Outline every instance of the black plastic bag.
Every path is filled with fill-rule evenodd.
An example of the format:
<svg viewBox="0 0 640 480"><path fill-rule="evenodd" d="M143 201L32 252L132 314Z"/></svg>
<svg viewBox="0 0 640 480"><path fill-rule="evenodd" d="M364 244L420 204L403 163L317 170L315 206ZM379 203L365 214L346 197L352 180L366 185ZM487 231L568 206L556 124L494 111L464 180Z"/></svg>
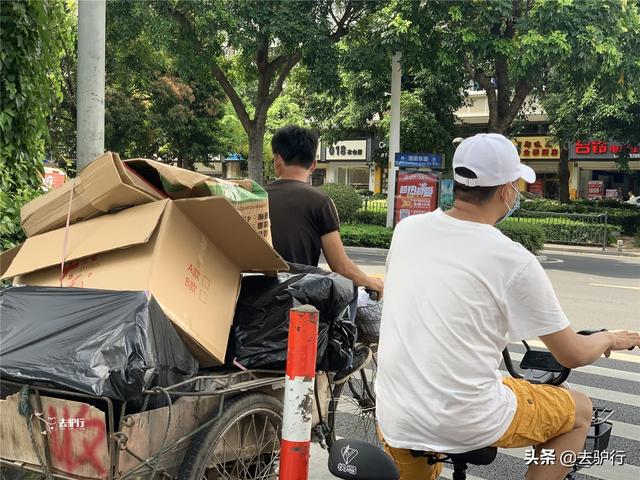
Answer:
<svg viewBox="0 0 640 480"><path fill-rule="evenodd" d="M314 306L319 312L319 321L317 369L327 371L338 371L351 364L357 329L354 322L345 315L345 310L354 298L354 287L351 281L337 274L328 272L317 268L291 264L291 270L287 273L280 273L277 278L260 275L247 275L243 277L241 291L236 309L227 361L235 361L247 368L284 369L286 364L288 339L289 309L306 304Z"/></svg>
<svg viewBox="0 0 640 480"><path fill-rule="evenodd" d="M140 396L144 390L156 386L166 387L196 375L198 364L154 298L148 299L145 292L130 292L74 288L36 287L7 287L0 291L0 373L3 378L26 383L46 384L119 400L130 400Z"/></svg>

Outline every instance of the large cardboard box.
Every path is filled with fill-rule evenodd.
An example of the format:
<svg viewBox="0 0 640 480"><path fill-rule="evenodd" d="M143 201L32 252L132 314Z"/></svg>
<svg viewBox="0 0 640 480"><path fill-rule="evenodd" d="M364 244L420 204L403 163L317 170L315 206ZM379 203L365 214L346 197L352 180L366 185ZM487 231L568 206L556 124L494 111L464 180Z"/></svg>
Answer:
<svg viewBox="0 0 640 480"><path fill-rule="evenodd" d="M159 199L168 198L165 194L151 185L130 169L125 167L117 154L107 152L96 159L75 178L24 205L21 210L21 225L27 236L31 236L65 226L68 214L71 224L124 208L151 202ZM68 209L70 200L72 209Z"/></svg>
<svg viewBox="0 0 640 480"><path fill-rule="evenodd" d="M248 180L235 182L218 179L149 159L132 159L122 162L116 153L107 152L95 160L74 179L25 205L21 210L21 225L28 237L65 226L68 213L70 224L122 209L165 198L178 199L213 196L225 197L267 242L271 244L268 197L266 191L254 181Z"/></svg>
<svg viewBox="0 0 640 480"><path fill-rule="evenodd" d="M272 274L289 267L270 246L241 216L226 199L219 197L206 197L172 201L162 200L138 206L71 225L65 237L65 227L29 238L18 248L2 253L2 278L14 278L14 284L146 291L156 299L164 311L182 333L188 345L203 367L223 363L240 285L241 272L262 272ZM63 272L60 263L64 255L65 260Z"/></svg>

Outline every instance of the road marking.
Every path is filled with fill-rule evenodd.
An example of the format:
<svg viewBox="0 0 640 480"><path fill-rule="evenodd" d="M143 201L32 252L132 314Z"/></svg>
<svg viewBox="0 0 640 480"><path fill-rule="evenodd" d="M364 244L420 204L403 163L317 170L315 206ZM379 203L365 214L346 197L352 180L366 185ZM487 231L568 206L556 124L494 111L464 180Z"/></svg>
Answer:
<svg viewBox="0 0 640 480"><path fill-rule="evenodd" d="M617 352L612 352L609 358L611 359L618 360L635 363L640 363L640 355L636 355L624 353L620 353L616 351ZM546 345L542 341L534 340L527 340L527 343L531 346L539 347L547 350ZM522 342L510 342L513 344L517 344L522 345Z"/></svg>
<svg viewBox="0 0 640 480"><path fill-rule="evenodd" d="M631 440L638 441L640 438L640 425L628 424L627 423L609 420L613 426L612 436L619 437Z"/></svg>
<svg viewBox="0 0 640 480"><path fill-rule="evenodd" d="M630 286L616 285L604 284L594 283L590 283L587 285L593 286L606 287L610 288L629 289L636 290L640 290L640 287Z"/></svg>
<svg viewBox="0 0 640 480"><path fill-rule="evenodd" d="M640 396L636 394L608 390L600 388L587 386L580 384L572 383L569 381L568 383L571 390L575 390L583 393L593 399L597 399L612 402L619 403L635 407L640 407ZM510 376L508 372L500 370L500 373L504 376Z"/></svg>
<svg viewBox="0 0 640 480"><path fill-rule="evenodd" d="M633 394L615 391L612 391L600 388L575 384L571 384L572 389L574 389L583 393L592 398L623 404L635 407L640 407L640 396L637 394Z"/></svg>
<svg viewBox="0 0 640 480"><path fill-rule="evenodd" d="M612 466L607 465L595 465L591 467L579 470L579 474L581 474L600 479L613 480L627 480L640 478L640 467L628 464ZM526 459L526 454L527 448L509 449L504 449L500 448L499 452L506 455L522 459Z"/></svg>
<svg viewBox="0 0 640 480"><path fill-rule="evenodd" d="M616 379L627 380L640 383L640 372L619 370L590 365L588 366L584 366L573 370L582 373L592 374ZM517 352L510 352L510 355L513 360L521 361L524 355Z"/></svg>

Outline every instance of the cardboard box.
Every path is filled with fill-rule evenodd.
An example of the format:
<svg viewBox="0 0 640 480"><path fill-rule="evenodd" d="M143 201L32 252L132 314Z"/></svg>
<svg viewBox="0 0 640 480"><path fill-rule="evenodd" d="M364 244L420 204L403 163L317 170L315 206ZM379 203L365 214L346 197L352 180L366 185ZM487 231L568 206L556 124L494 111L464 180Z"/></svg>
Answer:
<svg viewBox="0 0 640 480"><path fill-rule="evenodd" d="M268 198L267 193L259 184L249 179L233 181L219 179L188 170L147 159L129 159L124 162L126 166L159 190L163 191L170 199L178 199L211 196L222 196L229 200L255 230L271 245L271 235Z"/></svg>
<svg viewBox="0 0 640 480"><path fill-rule="evenodd" d="M2 254L2 278L14 278L14 284L80 287L121 290L144 290L153 296L181 332L191 350L204 367L223 363L240 285L241 272L260 272L274 274L280 270L287 270L288 266L271 247L241 216L226 199L218 196L171 201L163 200L134 207L72 225L68 228L64 269L61 276L60 260L65 243L65 227L29 238L24 244Z"/></svg>
<svg viewBox="0 0 640 480"><path fill-rule="evenodd" d="M235 182L218 179L148 159L133 159L122 162L116 153L107 152L95 160L74 179L25 205L21 210L21 225L28 237L65 226L71 200L70 224L122 209L165 198L178 199L213 196L224 196L266 241L271 244L268 197L266 191L253 180L244 180Z"/></svg>
<svg viewBox="0 0 640 480"><path fill-rule="evenodd" d="M56 229L66 225L72 189L73 195L70 216L70 224L121 209L154 201L167 197L164 193L156 189L134 172L124 166L117 154L107 152L96 159L75 178L24 205L21 210L21 225L27 236L31 236Z"/></svg>

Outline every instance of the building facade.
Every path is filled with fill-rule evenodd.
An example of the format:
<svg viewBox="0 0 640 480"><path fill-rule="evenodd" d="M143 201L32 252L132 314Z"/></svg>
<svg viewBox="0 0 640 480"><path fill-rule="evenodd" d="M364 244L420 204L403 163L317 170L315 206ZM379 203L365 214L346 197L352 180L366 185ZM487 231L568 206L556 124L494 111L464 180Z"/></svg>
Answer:
<svg viewBox="0 0 640 480"><path fill-rule="evenodd" d="M638 195L640 191L640 154L638 145L632 145L628 171L624 172L620 171L615 160L621 149L620 143L591 141L579 142L569 144L569 189L571 198L588 198L590 182L602 182L605 197L609 189L609 196L614 197L614 189L623 199L631 191ZM536 195L548 198L559 198L559 179L558 174L560 154L559 145L553 143L547 134L548 128L547 115L534 99L527 99L525 115L527 120L518 130L522 132L512 139L517 146L522 162L532 167L537 175L537 183L530 185L522 184L522 188ZM456 112L460 135L464 137L487 131L489 116L488 100L484 90L473 89L468 92L469 96L468 103Z"/></svg>

